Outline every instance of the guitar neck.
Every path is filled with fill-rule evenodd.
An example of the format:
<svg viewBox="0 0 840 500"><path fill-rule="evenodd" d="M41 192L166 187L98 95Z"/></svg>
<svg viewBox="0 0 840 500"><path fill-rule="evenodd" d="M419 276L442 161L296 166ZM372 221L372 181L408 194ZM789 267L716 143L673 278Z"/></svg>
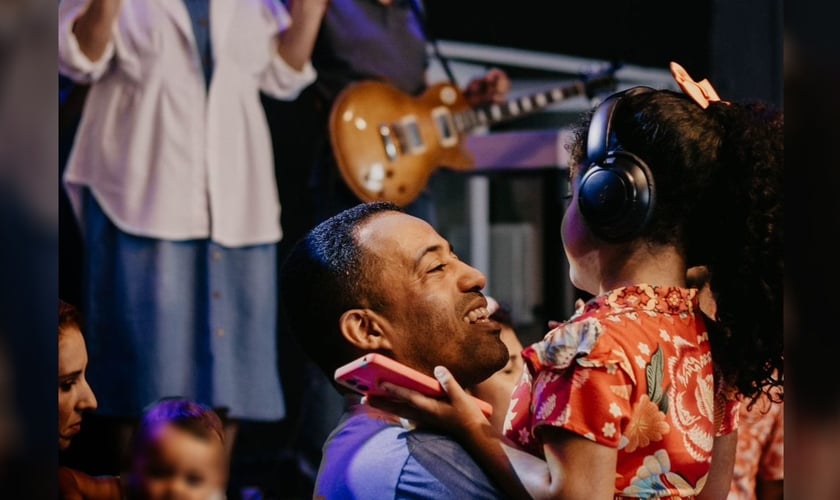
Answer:
<svg viewBox="0 0 840 500"><path fill-rule="evenodd" d="M581 80L568 85L554 88L509 100L504 103L492 104L480 106L454 114L455 125L459 132L467 134L478 128L492 125L531 114L539 111L553 104L575 96L584 95L592 91L594 83L603 85L612 78L603 78L587 82Z"/></svg>

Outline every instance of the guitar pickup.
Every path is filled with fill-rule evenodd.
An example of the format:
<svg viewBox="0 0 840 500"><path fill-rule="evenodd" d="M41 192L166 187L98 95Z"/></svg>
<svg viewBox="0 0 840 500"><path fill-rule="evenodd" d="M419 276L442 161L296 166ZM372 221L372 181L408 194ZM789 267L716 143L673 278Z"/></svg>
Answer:
<svg viewBox="0 0 840 500"><path fill-rule="evenodd" d="M399 129L401 132L400 136L405 150L406 151L412 154L422 154L426 152L426 148L424 143L416 117L413 115L408 115L401 119Z"/></svg>
<svg viewBox="0 0 840 500"><path fill-rule="evenodd" d="M432 110L431 114L437 129L441 146L446 147L450 147L455 146L458 142L458 138L452 115L447 107L441 106Z"/></svg>
<svg viewBox="0 0 840 500"><path fill-rule="evenodd" d="M379 133L382 140L385 153L387 157L390 161L395 161L398 153L396 144L394 140L392 132L390 127L386 125L380 125L379 129Z"/></svg>

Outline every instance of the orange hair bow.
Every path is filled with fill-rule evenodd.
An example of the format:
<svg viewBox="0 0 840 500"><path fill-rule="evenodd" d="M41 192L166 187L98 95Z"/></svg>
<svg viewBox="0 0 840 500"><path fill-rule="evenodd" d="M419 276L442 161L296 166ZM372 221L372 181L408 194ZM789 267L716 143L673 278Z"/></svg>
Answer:
<svg viewBox="0 0 840 500"><path fill-rule="evenodd" d="M729 105L728 101L722 101L716 91L708 80L704 79L698 82L693 80L684 68L676 62L670 62L670 70L675 80L684 93L692 98L701 108L705 109L709 106L710 102L722 102Z"/></svg>

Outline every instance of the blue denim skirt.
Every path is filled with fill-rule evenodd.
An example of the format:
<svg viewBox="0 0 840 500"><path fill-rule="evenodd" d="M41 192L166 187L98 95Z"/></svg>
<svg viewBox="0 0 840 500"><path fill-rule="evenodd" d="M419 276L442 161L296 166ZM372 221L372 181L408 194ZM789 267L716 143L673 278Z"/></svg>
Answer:
<svg viewBox="0 0 840 500"><path fill-rule="evenodd" d="M171 241L131 235L116 228L89 191L85 197L83 231L85 248L84 331L89 355L88 378L99 402L98 415L136 417L150 404L163 397L182 396L227 411L230 417L249 420L280 420L286 415L277 364L276 339L277 311L276 243L234 248L224 247L206 239Z"/></svg>

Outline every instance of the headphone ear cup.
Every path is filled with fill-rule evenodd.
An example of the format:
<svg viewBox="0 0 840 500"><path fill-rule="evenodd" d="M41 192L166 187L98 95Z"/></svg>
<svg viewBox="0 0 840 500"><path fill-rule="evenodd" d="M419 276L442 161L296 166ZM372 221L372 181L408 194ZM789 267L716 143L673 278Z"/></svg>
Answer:
<svg viewBox="0 0 840 500"><path fill-rule="evenodd" d="M601 239L611 242L620 242L627 241L639 235L649 220L655 204L655 192L652 174L645 162L631 153L619 150L609 152L602 161L591 164L583 174L578 185L577 199L580 211L591 231Z"/></svg>

